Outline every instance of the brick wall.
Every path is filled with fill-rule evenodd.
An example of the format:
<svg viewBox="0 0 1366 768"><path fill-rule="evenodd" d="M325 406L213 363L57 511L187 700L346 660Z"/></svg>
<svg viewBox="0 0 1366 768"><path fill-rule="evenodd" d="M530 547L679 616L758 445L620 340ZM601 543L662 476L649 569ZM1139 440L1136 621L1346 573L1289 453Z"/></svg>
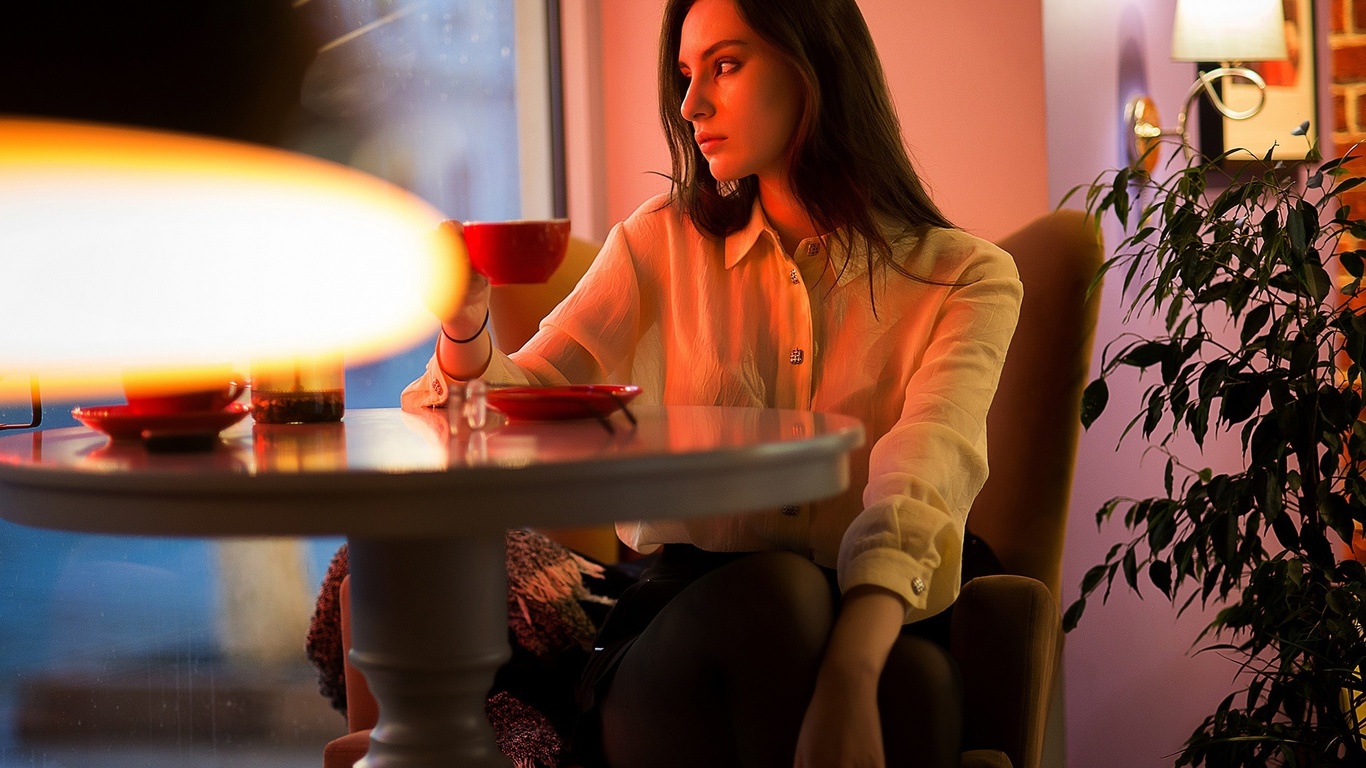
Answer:
<svg viewBox="0 0 1366 768"><path fill-rule="evenodd" d="M1360 142L1366 142L1366 0L1331 0L1329 14L1329 55L1320 59L1320 65L1328 67L1332 77L1331 93L1333 112L1331 139L1322 141L1322 148L1326 157L1339 157ZM1345 193L1342 200L1358 215L1366 211L1366 185ZM1343 249L1361 248L1361 243L1349 237L1338 246ZM1366 158L1350 163L1355 173L1366 171ZM1365 143L1353 154L1360 157L1366 149Z"/></svg>
<svg viewBox="0 0 1366 768"><path fill-rule="evenodd" d="M1329 32L1330 54L1323 63L1329 67L1333 77L1332 94L1334 121L1332 133L1332 143L1339 151L1330 153L1331 147L1325 145L1326 154L1338 155L1357 142L1366 140L1366 0L1330 0Z"/></svg>

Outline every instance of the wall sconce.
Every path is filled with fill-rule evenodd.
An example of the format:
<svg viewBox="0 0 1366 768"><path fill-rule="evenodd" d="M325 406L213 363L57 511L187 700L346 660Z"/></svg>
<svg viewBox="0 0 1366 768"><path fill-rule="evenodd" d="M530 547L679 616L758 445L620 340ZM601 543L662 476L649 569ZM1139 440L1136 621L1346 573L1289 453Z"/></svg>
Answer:
<svg viewBox="0 0 1366 768"><path fill-rule="evenodd" d="M1245 121L1257 114L1265 103L1265 82L1257 72L1242 66L1243 62L1285 59L1287 55L1285 23L1281 0L1177 0L1171 59L1175 61L1221 62L1222 66L1207 72L1202 72L1186 94L1175 128L1162 128L1155 103L1146 93L1131 98L1125 107L1125 125L1129 165L1150 174L1156 168L1158 157L1157 143L1165 136L1178 136L1187 158L1194 156L1187 127L1190 109L1202 91L1208 95L1214 107L1226 118ZM1234 111L1224 102L1215 88L1215 83L1226 78L1238 78L1256 85L1259 100L1253 107Z"/></svg>

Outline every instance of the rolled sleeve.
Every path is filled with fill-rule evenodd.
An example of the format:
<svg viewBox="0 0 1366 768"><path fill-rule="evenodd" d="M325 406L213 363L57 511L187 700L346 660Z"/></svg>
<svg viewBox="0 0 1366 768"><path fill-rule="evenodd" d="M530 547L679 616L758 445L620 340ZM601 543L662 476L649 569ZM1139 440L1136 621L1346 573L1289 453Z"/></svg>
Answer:
<svg viewBox="0 0 1366 768"><path fill-rule="evenodd" d="M441 368L434 351L421 376L406 386L400 396L400 405L403 410L414 411L424 408L444 407L448 401L454 387L456 391L462 391L466 381L447 376ZM524 385L533 383L528 374L509 359L506 355L494 348L489 364L480 378L487 382L508 385Z"/></svg>
<svg viewBox="0 0 1366 768"><path fill-rule="evenodd" d="M901 414L892 428L875 443L870 453L869 480L863 495L864 510L857 515L841 540L838 568L842 591L863 584L884 587L904 598L907 624L944 611L956 598L960 587L962 550L968 510L987 477L986 417L1018 317L1022 289L1009 256L991 247L982 266L968 271L979 278L951 290L936 319L935 328L922 360L907 382Z"/></svg>

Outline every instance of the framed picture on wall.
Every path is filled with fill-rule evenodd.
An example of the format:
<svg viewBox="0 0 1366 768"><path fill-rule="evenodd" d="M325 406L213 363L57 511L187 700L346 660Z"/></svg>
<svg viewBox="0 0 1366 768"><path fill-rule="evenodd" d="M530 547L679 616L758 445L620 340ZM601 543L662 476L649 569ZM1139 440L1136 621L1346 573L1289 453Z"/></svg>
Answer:
<svg viewBox="0 0 1366 768"><path fill-rule="evenodd" d="M1248 120L1232 120L1220 114L1206 97L1200 97L1200 151L1211 158L1231 149L1247 149L1260 159L1271 149L1273 160L1304 161L1318 134L1316 58L1313 5L1312 0L1283 0L1288 58L1280 61L1250 62L1244 65L1257 72L1266 82L1266 99L1261 111ZM1239 78L1223 78L1216 87L1227 106L1235 112L1255 106L1258 98L1256 86ZM1296 136L1291 133L1307 120L1311 122L1308 136ZM1202 63L1199 70L1208 71L1221 65L1214 63ZM1239 161L1238 156L1231 156L1230 161Z"/></svg>

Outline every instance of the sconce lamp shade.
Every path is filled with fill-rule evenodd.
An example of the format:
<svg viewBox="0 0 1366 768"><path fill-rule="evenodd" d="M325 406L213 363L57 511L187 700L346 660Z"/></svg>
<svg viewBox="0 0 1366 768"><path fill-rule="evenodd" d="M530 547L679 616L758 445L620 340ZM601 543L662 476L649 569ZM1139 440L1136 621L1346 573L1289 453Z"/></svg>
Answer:
<svg viewBox="0 0 1366 768"><path fill-rule="evenodd" d="M407 191L356 170L308 156L258 146L179 134L60 121L0 118L0 375L39 375L46 393L74 395L117 385L122 371L132 369L166 374L228 364L237 366L309 354L342 353L350 363L372 360L418 342L434 333L433 309L454 306L465 290L464 245L441 230L443 214Z"/></svg>
<svg viewBox="0 0 1366 768"><path fill-rule="evenodd" d="M1285 59L1287 55L1285 36L1285 22L1281 0L1177 0L1173 36L1172 59L1178 61L1217 62L1244 62Z"/></svg>

